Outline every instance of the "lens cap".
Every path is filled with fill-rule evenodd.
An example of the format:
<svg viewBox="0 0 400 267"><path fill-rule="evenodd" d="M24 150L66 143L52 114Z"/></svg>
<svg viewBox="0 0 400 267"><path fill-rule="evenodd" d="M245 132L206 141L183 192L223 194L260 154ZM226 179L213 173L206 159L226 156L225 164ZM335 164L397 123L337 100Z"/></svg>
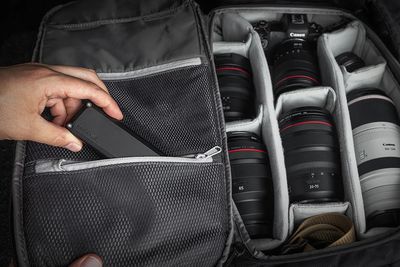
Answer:
<svg viewBox="0 0 400 267"><path fill-rule="evenodd" d="M338 64L344 66L348 72L352 72L361 68L365 66L365 62L359 57L355 54L351 52L346 52L339 55L335 58Z"/></svg>

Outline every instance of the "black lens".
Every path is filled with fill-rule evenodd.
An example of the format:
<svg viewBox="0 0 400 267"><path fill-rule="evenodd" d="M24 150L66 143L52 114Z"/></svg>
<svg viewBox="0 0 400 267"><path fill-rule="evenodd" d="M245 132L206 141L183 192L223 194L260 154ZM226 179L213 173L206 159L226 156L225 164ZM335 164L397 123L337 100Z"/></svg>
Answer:
<svg viewBox="0 0 400 267"><path fill-rule="evenodd" d="M354 140L355 151L363 198L367 224L367 228L380 227L392 227L400 225L400 119L393 101L379 89L369 88L364 88L351 91L347 96Z"/></svg>
<svg viewBox="0 0 400 267"><path fill-rule="evenodd" d="M273 58L273 85L276 96L288 91L320 85L320 75L317 60L314 51L309 42L302 39L287 39L277 46Z"/></svg>
<svg viewBox="0 0 400 267"><path fill-rule="evenodd" d="M348 72L352 72L365 66L365 64L363 60L352 52L346 52L339 55L335 58L338 64L344 66Z"/></svg>
<svg viewBox="0 0 400 267"><path fill-rule="evenodd" d="M231 53L229 54L221 54L215 56L215 62L219 86L221 94L225 120L230 121L239 120L254 117L254 106L253 95L254 91L252 81L251 69L249 60L241 55Z"/></svg>
<svg viewBox="0 0 400 267"><path fill-rule="evenodd" d="M279 123L283 146L284 148L290 199L291 202L303 202L301 203L334 201L341 200L343 195L341 174L339 148L335 127L330 114L326 110L316 107L306 107L293 110L281 116Z"/></svg>
<svg viewBox="0 0 400 267"><path fill-rule="evenodd" d="M257 135L247 132L233 132L228 134L228 139L229 155L232 173L232 196L239 211L249 234L253 238L263 238L272 236L274 204L273 199L273 189L272 178L267 151Z"/></svg>

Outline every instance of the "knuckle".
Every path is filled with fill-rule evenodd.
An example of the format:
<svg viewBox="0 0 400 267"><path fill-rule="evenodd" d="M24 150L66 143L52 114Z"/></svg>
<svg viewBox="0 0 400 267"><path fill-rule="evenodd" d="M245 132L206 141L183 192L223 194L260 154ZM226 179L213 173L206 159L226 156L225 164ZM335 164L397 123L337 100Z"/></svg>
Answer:
<svg viewBox="0 0 400 267"><path fill-rule="evenodd" d="M100 80L96 72L91 73L89 74L92 80L93 78L93 81L99 81Z"/></svg>
<svg viewBox="0 0 400 267"><path fill-rule="evenodd" d="M68 134L64 131L59 133L53 137L52 144L56 146L60 146L61 147L66 145L67 141Z"/></svg>
<svg viewBox="0 0 400 267"><path fill-rule="evenodd" d="M35 78L40 78L47 77L53 75L54 75L54 71L51 70L43 66L37 65L39 66L35 66L32 68L31 75Z"/></svg>

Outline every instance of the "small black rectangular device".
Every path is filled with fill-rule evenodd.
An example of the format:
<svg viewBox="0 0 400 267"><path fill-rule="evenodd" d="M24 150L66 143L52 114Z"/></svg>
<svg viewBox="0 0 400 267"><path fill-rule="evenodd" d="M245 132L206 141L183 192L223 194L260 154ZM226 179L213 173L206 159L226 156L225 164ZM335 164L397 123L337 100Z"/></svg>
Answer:
<svg viewBox="0 0 400 267"><path fill-rule="evenodd" d="M125 157L144 156L157 156L161 154L149 144L139 137L130 132L126 129L117 121L113 119L106 114L99 108L90 102L85 102L83 106L73 118L68 122L66 126L73 134L84 142L92 147L107 158Z"/></svg>

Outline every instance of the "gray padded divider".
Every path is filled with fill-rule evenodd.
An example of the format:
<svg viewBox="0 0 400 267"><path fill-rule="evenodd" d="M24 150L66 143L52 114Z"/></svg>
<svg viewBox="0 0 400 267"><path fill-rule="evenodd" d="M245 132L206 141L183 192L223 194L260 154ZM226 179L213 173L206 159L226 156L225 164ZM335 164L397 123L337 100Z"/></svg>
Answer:
<svg viewBox="0 0 400 267"><path fill-rule="evenodd" d="M378 87L385 71L386 64L385 60L374 47L370 40L366 39L366 33L365 29L360 22L354 21L345 28L329 34L324 35L328 45L334 57L335 57L345 52L352 52L364 60L366 64L366 66L351 73L348 72L344 66L339 66L343 75L344 87L347 92L357 88L374 87Z"/></svg>
<svg viewBox="0 0 400 267"><path fill-rule="evenodd" d="M341 144L341 152L342 168L343 172L348 174L347 179L343 179L343 185L348 193L345 192L345 197L352 205L347 214L352 217L356 230L358 234L364 232L366 227L365 222L365 215L363 202L356 161L354 150L354 144L351 127L350 117L347 105L346 93L344 87L344 83L343 76L333 54L328 45L328 41L333 42L338 42L338 40L330 39L329 34L325 34L318 39L318 56L323 83L330 86L335 90L337 97L336 115L337 119L336 125L339 130L338 133Z"/></svg>
<svg viewBox="0 0 400 267"><path fill-rule="evenodd" d="M233 131L250 131L262 135L265 144L269 153L274 189L274 222L273 239L250 239L250 238L238 213L235 217L240 236L249 249L256 257L264 254L259 250L267 250L275 248L285 241L288 233L288 195L283 153L277 120L276 119L274 107L274 98L268 65L262 48L260 39L258 35L247 21L235 14L225 14L219 19L222 30L220 37L215 39L213 45L214 54L227 53L237 53L249 58L251 64L253 75L253 80L256 91L257 102L260 105L258 115L255 119L235 122L228 122L226 127L228 132ZM227 43L225 38L230 41Z"/></svg>
<svg viewBox="0 0 400 267"><path fill-rule="evenodd" d="M313 87L310 88L292 91L285 93L281 94L278 99L276 105L276 113L278 117L281 114L296 108L307 106L315 106L327 109L331 113L335 112L336 95L333 89L329 87Z"/></svg>
<svg viewBox="0 0 400 267"><path fill-rule="evenodd" d="M350 203L348 202L335 202L331 203L326 203L308 204L304 204L296 203L290 205L289 214L289 234L291 235L301 222L306 219L313 216L326 213L332 213L332 212L344 214L346 213L349 207Z"/></svg>
<svg viewBox="0 0 400 267"><path fill-rule="evenodd" d="M351 174L348 186L353 190L353 194L347 196L352 205L351 213L359 237L364 238L379 234L387 230L388 228L371 229L366 232L366 226L364 206L354 150L354 143L351 125L347 103L346 93L352 90L361 88L376 87L381 89L393 99L398 107L400 104L400 92L398 91L399 85L388 68L386 68L386 61L372 42L367 37L366 30L361 22L355 21L348 24L346 28L321 36L318 43L318 50L320 65L323 66L322 77L324 83L332 86L335 90L338 96L338 105L342 114L343 122L341 134L345 144L348 170ZM344 67L337 64L335 57L344 52L353 52L365 61L366 66L351 73L348 72Z"/></svg>
<svg viewBox="0 0 400 267"><path fill-rule="evenodd" d="M268 150L273 178L275 207L274 208L274 237L276 240L269 243L262 243L262 241L255 240L254 244L258 249L265 250L274 248L286 239L288 234L288 209L289 205L288 192L286 173L282 143L279 132L279 129L274 107L274 95L273 93L271 79L267 63L258 34L255 34L255 50L250 50L250 54L254 53L254 57L260 62L259 69L262 75L258 76L255 81L259 83L264 89L264 111L262 127L262 136Z"/></svg>

